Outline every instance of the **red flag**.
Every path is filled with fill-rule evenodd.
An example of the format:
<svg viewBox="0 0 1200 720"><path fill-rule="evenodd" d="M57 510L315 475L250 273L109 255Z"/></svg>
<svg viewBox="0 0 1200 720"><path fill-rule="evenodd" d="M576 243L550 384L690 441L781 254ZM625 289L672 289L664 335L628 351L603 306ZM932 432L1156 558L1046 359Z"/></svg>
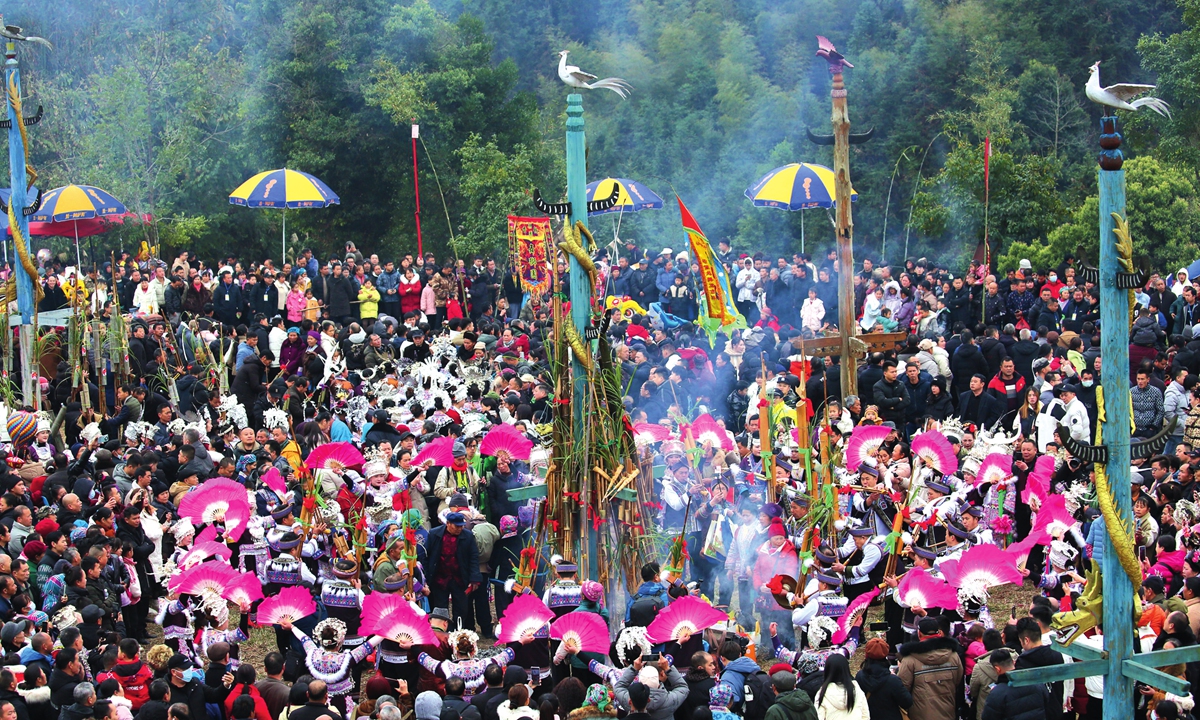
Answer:
<svg viewBox="0 0 1200 720"><path fill-rule="evenodd" d="M990 159L991 153L990 136L985 137L984 158L985 184L985 191L990 190Z"/></svg>

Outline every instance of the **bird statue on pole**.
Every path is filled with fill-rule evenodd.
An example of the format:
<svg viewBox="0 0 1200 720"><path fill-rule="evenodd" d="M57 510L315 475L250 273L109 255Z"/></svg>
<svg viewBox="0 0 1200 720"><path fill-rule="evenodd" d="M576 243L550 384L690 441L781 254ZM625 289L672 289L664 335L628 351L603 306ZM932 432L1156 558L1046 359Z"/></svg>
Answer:
<svg viewBox="0 0 1200 720"><path fill-rule="evenodd" d="M1171 117L1168 103L1156 97L1144 97L1133 99L1155 89L1155 85L1141 84L1118 84L1106 87L1101 86L1099 73L1100 63L1096 62L1090 69L1090 77L1086 85L1086 96L1095 103L1108 107L1132 111L1145 107L1167 118Z"/></svg>
<svg viewBox="0 0 1200 720"><path fill-rule="evenodd" d="M52 44L46 39L36 36L27 36L23 34L23 29L17 26L7 25L3 24L3 16L0 14L0 36L9 40L34 43L53 49Z"/></svg>
<svg viewBox="0 0 1200 720"><path fill-rule="evenodd" d="M624 99L632 91L632 87L625 80L615 77L600 79L595 75L582 71L579 67L567 64L568 51L564 50L560 52L558 74L561 80L570 87L589 89L608 89L614 92Z"/></svg>

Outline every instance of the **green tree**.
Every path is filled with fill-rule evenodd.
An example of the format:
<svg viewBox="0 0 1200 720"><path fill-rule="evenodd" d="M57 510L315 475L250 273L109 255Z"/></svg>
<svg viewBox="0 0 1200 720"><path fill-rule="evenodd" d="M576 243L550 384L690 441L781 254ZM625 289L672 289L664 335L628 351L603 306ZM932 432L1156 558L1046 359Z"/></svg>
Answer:
<svg viewBox="0 0 1200 720"><path fill-rule="evenodd" d="M1190 174L1181 168L1152 157L1139 157L1125 161L1127 210L1136 257L1147 257L1153 268L1166 272L1191 263L1196 257L1195 237L1200 230L1200 198ZM1053 229L1043 239L1014 243L1000 259L998 265L1000 269L1016 268L1021 258L1029 259L1035 268L1056 266L1065 255L1081 248L1096 262L1098 257L1099 196L1089 196L1073 213L1069 221Z"/></svg>

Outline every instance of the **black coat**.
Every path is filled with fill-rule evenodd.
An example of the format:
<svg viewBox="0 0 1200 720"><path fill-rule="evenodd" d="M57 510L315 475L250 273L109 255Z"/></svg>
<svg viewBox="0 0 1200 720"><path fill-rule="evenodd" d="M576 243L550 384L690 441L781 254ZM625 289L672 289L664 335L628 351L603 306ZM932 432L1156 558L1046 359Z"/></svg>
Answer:
<svg viewBox="0 0 1200 720"><path fill-rule="evenodd" d="M351 303L357 300L357 295L350 280L344 276L335 277L331 275L327 282L327 296L325 300L330 317L335 318L342 318L353 315Z"/></svg>
<svg viewBox="0 0 1200 720"><path fill-rule="evenodd" d="M479 550L473 534L464 530L458 537L456 554L463 576L462 580L464 585L483 582L479 567ZM437 575L443 541L446 531L446 525L441 525L429 531L426 544L427 560L425 567L425 576L431 580Z"/></svg>
<svg viewBox="0 0 1200 720"><path fill-rule="evenodd" d="M1034 377L1032 369L1032 363L1038 356L1040 352L1040 346L1032 340L1018 340L1010 350L1010 354L1013 359L1016 372L1025 378L1027 386L1032 385Z"/></svg>
<svg viewBox="0 0 1200 720"><path fill-rule="evenodd" d="M0 691L0 702L8 702L12 704L16 713L17 720L30 720L30 716L24 698L17 692L13 690Z"/></svg>
<svg viewBox="0 0 1200 720"><path fill-rule="evenodd" d="M1006 410L1006 406L987 391L981 393L976 409L973 413L970 409L973 393L969 390L960 394L957 409L958 416L965 422L976 424L980 428L991 428L993 424L1000 420Z"/></svg>
<svg viewBox="0 0 1200 720"><path fill-rule="evenodd" d="M1040 720L1061 715L1061 701L1056 708L1052 706L1052 699L1045 684L1039 683L1021 687L1013 687L1008 682L1008 675L999 677L986 699L981 720ZM872 712L872 720L877 717Z"/></svg>
<svg viewBox="0 0 1200 720"><path fill-rule="evenodd" d="M902 720L901 709L910 709L913 701L911 693L898 676L892 674L887 661L866 661L855 678L859 686L867 695L871 720Z"/></svg>
<svg viewBox="0 0 1200 720"><path fill-rule="evenodd" d="M72 676L59 669L55 669L50 676L48 684L52 694L51 702L55 708L60 710L74 702L73 693L75 686L86 678L79 676Z"/></svg>
<svg viewBox="0 0 1200 720"><path fill-rule="evenodd" d="M689 668L684 678L689 690L688 696L675 712L673 720L693 720L694 711L700 707L707 707L709 702L709 691L716 685L716 680L703 671L699 671Z"/></svg>
<svg viewBox="0 0 1200 720"><path fill-rule="evenodd" d="M140 710L134 715L135 720L167 720L168 714L168 706L161 701L151 700L141 706Z"/></svg>
<svg viewBox="0 0 1200 720"><path fill-rule="evenodd" d="M881 364L869 364L860 370L858 377L859 396L862 402L863 408L875 404L874 399L874 390L876 383L880 381L883 377L883 369Z"/></svg>
<svg viewBox="0 0 1200 720"><path fill-rule="evenodd" d="M978 347L973 344L962 344L951 355L951 370L953 377L953 393L957 395L969 390L971 377L976 374L982 375L985 379L985 386L987 381L993 374L989 372L988 362Z"/></svg>
<svg viewBox="0 0 1200 720"><path fill-rule="evenodd" d="M191 680L182 687L177 687L168 681L170 689L169 704L182 703L188 706L190 718L207 718L206 702L216 702L215 696L209 697L208 689L198 680Z"/></svg>
<svg viewBox="0 0 1200 720"><path fill-rule="evenodd" d="M265 379L266 369L261 359L255 354L243 361L242 367L238 370L231 387L233 393L244 407L253 407L258 397L266 391Z"/></svg>
<svg viewBox="0 0 1200 720"><path fill-rule="evenodd" d="M899 425L904 421L907 409L912 401L905 383L898 379L890 383L884 377L874 384L873 393L873 404L879 407L881 418L886 421L891 421Z"/></svg>
<svg viewBox="0 0 1200 720"><path fill-rule="evenodd" d="M1064 664L1063 655L1048 646L1040 646L1024 652L1017 659L1015 669L1021 669L1045 667ZM1064 690L1064 682L1051 683L1049 689L1050 705L1046 712L1040 716L1049 720L1059 720L1062 716L1062 709ZM998 684L989 696L985 705L985 718L993 717L988 711L992 706L993 697L1000 687Z"/></svg>
<svg viewBox="0 0 1200 720"><path fill-rule="evenodd" d="M961 322L967 327L973 326L971 308L971 296L969 287L965 285L958 291L952 286L944 298L944 302L950 313L950 321L952 328L955 323Z"/></svg>

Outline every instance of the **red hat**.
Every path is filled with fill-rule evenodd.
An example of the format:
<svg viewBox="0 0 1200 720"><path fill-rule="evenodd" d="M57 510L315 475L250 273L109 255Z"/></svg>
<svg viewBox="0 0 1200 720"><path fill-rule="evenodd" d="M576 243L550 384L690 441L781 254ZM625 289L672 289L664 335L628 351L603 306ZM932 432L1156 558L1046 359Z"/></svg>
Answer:
<svg viewBox="0 0 1200 720"><path fill-rule="evenodd" d="M794 667L788 663L780 662L771 666L769 670L768 675L772 676L779 672L784 672L792 674L796 674L796 671Z"/></svg>
<svg viewBox="0 0 1200 720"><path fill-rule="evenodd" d="M890 650L888 643L880 637L870 639L866 644L865 649L866 658L874 660L881 660L886 658Z"/></svg>
<svg viewBox="0 0 1200 720"><path fill-rule="evenodd" d="M784 526L780 519L776 518L771 521L771 522L768 528L768 538L779 536L780 537L786 537L787 534Z"/></svg>
<svg viewBox="0 0 1200 720"><path fill-rule="evenodd" d="M54 518L48 517L38 522L33 530L43 537L48 533L59 529L59 524Z"/></svg>
<svg viewBox="0 0 1200 720"><path fill-rule="evenodd" d="M26 558L31 558L35 556L39 556L47 550L46 546L43 542L36 540L30 540L24 544L23 552Z"/></svg>

